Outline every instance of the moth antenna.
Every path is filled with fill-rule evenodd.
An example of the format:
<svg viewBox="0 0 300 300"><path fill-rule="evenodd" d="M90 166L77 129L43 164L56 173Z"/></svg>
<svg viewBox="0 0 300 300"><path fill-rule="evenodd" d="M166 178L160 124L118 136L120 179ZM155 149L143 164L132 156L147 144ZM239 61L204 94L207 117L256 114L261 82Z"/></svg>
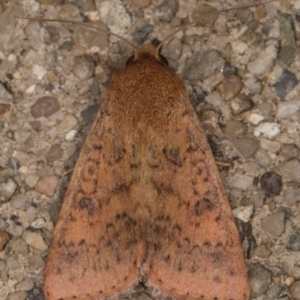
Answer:
<svg viewBox="0 0 300 300"><path fill-rule="evenodd" d="M129 45L131 47L136 50L137 48L135 45L123 37L118 35L114 33L109 31L110 30L105 30L93 25L85 23L69 20L51 19L43 18L39 18L21 17L17 17L15 18L22 19L35 21L44 22L57 22L66 23L75 24L83 26L94 29L100 31L105 32L123 41Z"/></svg>
<svg viewBox="0 0 300 300"><path fill-rule="evenodd" d="M178 32L196 23L195 21L192 21L178 28L162 40L158 46L156 48L158 52L163 45L163 44ZM235 7L230 8L219 11L219 14L223 12L227 12L229 11L236 10L253 7L261 5L264 5L272 2L279 1L277 0L269 0L271 1L267 1L250 5L247 5Z"/></svg>
<svg viewBox="0 0 300 300"><path fill-rule="evenodd" d="M234 7L221 10L220 13L225 12L236 10L248 8L255 7L260 5L264 5L269 3L278 1L280 0L271 0L263 2L250 5L246 5L238 6Z"/></svg>

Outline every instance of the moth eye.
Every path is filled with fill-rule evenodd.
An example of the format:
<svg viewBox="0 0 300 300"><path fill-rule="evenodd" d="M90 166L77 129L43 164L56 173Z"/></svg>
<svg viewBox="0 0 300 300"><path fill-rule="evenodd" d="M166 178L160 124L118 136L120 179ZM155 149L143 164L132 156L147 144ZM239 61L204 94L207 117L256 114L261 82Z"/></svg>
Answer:
<svg viewBox="0 0 300 300"><path fill-rule="evenodd" d="M130 57L129 57L126 63L126 67L127 66L134 62L135 58L135 56L133 55Z"/></svg>
<svg viewBox="0 0 300 300"><path fill-rule="evenodd" d="M160 54L159 54L161 62L165 65L168 66L168 61L165 57Z"/></svg>

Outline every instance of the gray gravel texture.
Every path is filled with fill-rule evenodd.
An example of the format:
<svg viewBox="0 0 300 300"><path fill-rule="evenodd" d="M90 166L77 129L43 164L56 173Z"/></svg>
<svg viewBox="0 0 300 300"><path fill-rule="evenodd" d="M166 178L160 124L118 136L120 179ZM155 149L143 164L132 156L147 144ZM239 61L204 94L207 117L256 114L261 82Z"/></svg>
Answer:
<svg viewBox="0 0 300 300"><path fill-rule="evenodd" d="M106 27L136 44L161 40L190 19L189 12L197 12L195 0L172 0L168 1L144 0L112 0L108 1L90 0L20 0L0 2L0 300L45 299L42 290L44 262L54 226L72 170L92 121L103 97L110 75L93 52L97 48L110 65L121 69L133 51L127 44L103 32L97 32L80 25L31 21L16 19L15 16L39 17L55 19L68 19L81 22L91 20L102 29ZM260 6L219 13L212 27L192 26L179 32L164 44L162 53L168 60L171 67L177 70L187 85L191 100L207 133L216 159L222 163L220 170L240 232L248 264L252 299L300 299L300 122L300 88L299 45L300 0L282 0ZM238 0L208 1L217 11L259 1ZM132 299L150 299L149 295L138 290Z"/></svg>

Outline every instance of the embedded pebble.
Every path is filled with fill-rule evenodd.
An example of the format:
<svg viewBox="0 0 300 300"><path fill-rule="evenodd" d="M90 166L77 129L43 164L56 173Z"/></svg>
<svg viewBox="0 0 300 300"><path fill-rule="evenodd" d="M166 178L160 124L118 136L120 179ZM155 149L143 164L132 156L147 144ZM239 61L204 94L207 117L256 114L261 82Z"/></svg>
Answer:
<svg viewBox="0 0 300 300"><path fill-rule="evenodd" d="M14 236L21 236L23 232L23 227L20 225L18 225L14 223L12 223L10 228L9 233L13 235Z"/></svg>
<svg viewBox="0 0 300 300"><path fill-rule="evenodd" d="M255 113L251 114L248 118L248 119L252 124L257 125L264 119L264 117L258 114Z"/></svg>
<svg viewBox="0 0 300 300"><path fill-rule="evenodd" d="M14 132L14 139L15 139L17 143L21 144L25 144L23 143L27 142L31 135L30 131L28 131L23 129L19 129Z"/></svg>
<svg viewBox="0 0 300 300"><path fill-rule="evenodd" d="M281 146L280 142L267 139L263 138L261 138L260 141L260 145L262 149L275 153L279 151L281 147Z"/></svg>
<svg viewBox="0 0 300 300"><path fill-rule="evenodd" d="M216 91L219 93L223 100L227 101L233 98L241 91L243 87L243 83L240 77L236 75L229 75L224 78L224 81L223 81L215 87Z"/></svg>
<svg viewBox="0 0 300 300"><path fill-rule="evenodd" d="M273 138L280 133L280 126L278 123L270 122L265 122L261 123L256 127L254 131L254 135L257 137L261 136L261 135L268 138Z"/></svg>
<svg viewBox="0 0 300 300"><path fill-rule="evenodd" d="M270 256L272 252L268 249L267 249L265 245L259 245L255 250L255 255L258 257L262 258L266 258L270 257Z"/></svg>
<svg viewBox="0 0 300 300"><path fill-rule="evenodd" d="M42 237L39 233L29 231L25 231L22 236L22 237L28 245L36 249L41 251L45 251L48 248Z"/></svg>
<svg viewBox="0 0 300 300"><path fill-rule="evenodd" d="M254 264L250 264L248 268L249 270L248 277L249 275L249 282L251 290L251 296L253 297L257 297L263 295L267 290L272 278L272 273L268 270L259 264L257 263L252 263Z"/></svg>
<svg viewBox="0 0 300 300"><path fill-rule="evenodd" d="M246 159L247 159L253 156L257 150L258 148L258 144L256 140L251 138L239 138L241 139L236 139L232 140L232 142L235 147L242 156Z"/></svg>
<svg viewBox="0 0 300 300"><path fill-rule="evenodd" d="M25 180L25 184L26 183L28 187L33 188L35 186L39 179L39 176L33 175L34 174L26 176Z"/></svg>
<svg viewBox="0 0 300 300"><path fill-rule="evenodd" d="M10 101L14 98L13 97L2 84L1 82L0 84L0 99L6 101Z"/></svg>
<svg viewBox="0 0 300 300"><path fill-rule="evenodd" d="M283 182L282 184L282 179L281 175L277 174L273 172L266 172L261 176L260 181L261 187L267 196L275 196L280 194L282 188Z"/></svg>
<svg viewBox="0 0 300 300"><path fill-rule="evenodd" d="M295 47L293 47L288 45L284 45L282 46L281 46L278 57L279 63L282 63L284 67L289 66L295 59Z"/></svg>
<svg viewBox="0 0 300 300"><path fill-rule="evenodd" d="M68 114L58 125L58 129L63 132L67 132L73 129L78 123L78 122L77 118L70 114Z"/></svg>
<svg viewBox="0 0 300 300"><path fill-rule="evenodd" d="M60 145L56 144L55 144L53 145L52 145L50 149L49 149L45 155L45 158L48 164L51 164L56 161L61 159L63 155L63 150L62 150Z"/></svg>
<svg viewBox="0 0 300 300"><path fill-rule="evenodd" d="M249 176L245 174L234 174L230 180L230 185L235 188L243 190L247 190L248 189L252 186L253 182L253 177Z"/></svg>
<svg viewBox="0 0 300 300"><path fill-rule="evenodd" d="M75 60L75 65L74 63L73 70L74 74L81 80L86 80L92 77L95 67L93 61L89 58L85 56L80 56L82 57L77 57Z"/></svg>
<svg viewBox="0 0 300 300"><path fill-rule="evenodd" d="M34 118L44 117L48 117L52 115L60 109L60 105L56 97L45 96L38 99L31 107L31 113Z"/></svg>
<svg viewBox="0 0 300 300"><path fill-rule="evenodd" d="M177 0L165 0L158 6L157 6L155 10L155 14L159 17L161 21L166 22L170 22L173 18L175 16L176 12L178 9L178 4Z"/></svg>
<svg viewBox="0 0 300 300"><path fill-rule="evenodd" d="M293 231L289 238L288 247L290 250L295 251L300 251L300 229L297 229Z"/></svg>
<svg viewBox="0 0 300 300"><path fill-rule="evenodd" d="M253 106L254 105L252 100L251 99L251 98L244 94L240 94L240 95L232 100L230 104L234 115L238 115L251 109Z"/></svg>
<svg viewBox="0 0 300 300"><path fill-rule="evenodd" d="M285 212L282 211L278 211L274 213L270 215L269 215L262 220L261 225L262 229L269 233L271 235L275 237L278 237L284 232L285 228Z"/></svg>
<svg viewBox="0 0 300 300"><path fill-rule="evenodd" d="M38 218L36 219L31 223L31 227L36 228L34 229L39 229L44 227L45 225L45 220L42 218Z"/></svg>
<svg viewBox="0 0 300 300"><path fill-rule="evenodd" d="M0 117L6 113L10 111L11 105L2 103L0 103Z"/></svg>
<svg viewBox="0 0 300 300"><path fill-rule="evenodd" d="M17 288L21 291L29 291L34 288L34 283L32 279L28 278L29 279L26 279L20 282L17 286Z"/></svg>
<svg viewBox="0 0 300 300"><path fill-rule="evenodd" d="M147 39L149 35L153 30L153 26L149 24L147 24L141 27L136 28L132 34L132 38L136 45L140 45L144 43Z"/></svg>
<svg viewBox="0 0 300 300"><path fill-rule="evenodd" d="M285 203L289 206L293 206L294 205L298 202L300 202L300 188L296 189L286 189L283 191L283 195Z"/></svg>
<svg viewBox="0 0 300 300"><path fill-rule="evenodd" d="M45 68L41 66L37 65L34 65L32 71L32 72L39 80L43 79L43 78L47 72Z"/></svg>
<svg viewBox="0 0 300 300"><path fill-rule="evenodd" d="M8 242L10 238L9 237L8 233L4 231L0 230L0 252L4 250L6 245Z"/></svg>
<svg viewBox="0 0 300 300"><path fill-rule="evenodd" d="M16 183L13 179L9 177L5 181L0 183L0 203L3 203L8 201L12 197L15 192L17 188L18 187Z"/></svg>
<svg viewBox="0 0 300 300"><path fill-rule="evenodd" d="M228 121L226 124L226 126L225 133L228 138L235 138L243 136L245 134L247 127L246 129L246 125L241 122L237 121Z"/></svg>
<svg viewBox="0 0 300 300"><path fill-rule="evenodd" d="M280 166L282 172L289 180L294 181L300 181L300 161L297 159L292 159L287 162L282 163Z"/></svg>
<svg viewBox="0 0 300 300"><path fill-rule="evenodd" d="M283 259L283 264L282 264L284 272L286 272L288 275L293 277L297 279L300 279L300 264L299 266L300 260L300 253L299 253L295 252L297 253L291 253Z"/></svg>
<svg viewBox="0 0 300 300"><path fill-rule="evenodd" d="M233 213L234 217L239 219L240 220L244 222L249 222L253 213L253 205L248 205L250 206L240 206L233 210Z"/></svg>
<svg viewBox="0 0 300 300"><path fill-rule="evenodd" d="M296 100L291 100L293 101L280 101L278 104L277 108L277 112L276 117L280 120L289 117L295 116L299 110L300 106L300 101Z"/></svg>
<svg viewBox="0 0 300 300"><path fill-rule="evenodd" d="M36 171L36 175L40 177L51 176L49 175L54 175L54 171L53 168L49 167L51 166L47 166L43 168Z"/></svg>
<svg viewBox="0 0 300 300"><path fill-rule="evenodd" d="M8 269L12 271L18 270L21 266L20 266L19 262L12 257L9 257L6 262Z"/></svg>
<svg viewBox="0 0 300 300"><path fill-rule="evenodd" d="M222 100L220 96L217 92L212 92L214 93L211 93L205 97L205 101L210 104L214 106L220 106L222 104Z"/></svg>
<svg viewBox="0 0 300 300"><path fill-rule="evenodd" d="M256 75L260 76L271 70L277 57L277 49L278 45L276 41L275 40L271 40L269 44L263 49L262 50L257 52L255 57L247 64L247 67L248 71L254 75Z"/></svg>
<svg viewBox="0 0 300 300"><path fill-rule="evenodd" d="M27 254L28 250L28 248L24 240L20 238L19 238L12 240L11 246L12 250L17 254Z"/></svg>
<svg viewBox="0 0 300 300"><path fill-rule="evenodd" d="M22 151L14 151L12 154L12 155L15 159L19 161L20 164L26 165L30 160L30 156L26 153Z"/></svg>
<svg viewBox="0 0 300 300"><path fill-rule="evenodd" d="M283 144L281 147L280 151L283 156L285 159L286 160L290 160L292 158L296 158L299 152L297 148L294 144Z"/></svg>
<svg viewBox="0 0 300 300"><path fill-rule="evenodd" d="M272 106L271 104L267 102L262 102L264 103L260 103L258 106L259 111L261 112L263 116L269 116L272 112Z"/></svg>
<svg viewBox="0 0 300 300"><path fill-rule="evenodd" d="M74 140L75 137L77 133L77 130L71 130L68 132L67 133L65 137L65 138L67 141L71 141Z"/></svg>
<svg viewBox="0 0 300 300"><path fill-rule="evenodd" d="M27 298L27 293L24 291L15 291L17 292L13 292L9 294L7 300L26 300Z"/></svg>
<svg viewBox="0 0 300 300"><path fill-rule="evenodd" d="M48 196L52 196L55 192L56 188L58 184L58 179L56 176L52 175L48 176L42 177L34 187L36 191L42 194L44 194Z"/></svg>
<svg viewBox="0 0 300 300"><path fill-rule="evenodd" d="M184 77L191 81L202 80L210 77L214 75L222 69L226 61L221 57L217 51L211 50L205 51L197 51L191 55L191 56L187 61L184 68L182 73Z"/></svg>
<svg viewBox="0 0 300 300"><path fill-rule="evenodd" d="M177 60L179 59L182 51L182 44L181 40L175 37L164 47L163 55L164 54L168 57L173 58L171 59Z"/></svg>
<svg viewBox="0 0 300 300"><path fill-rule="evenodd" d="M257 191L259 192L254 192L250 198L250 203L252 203L256 209L262 207L264 203L264 201L266 197L264 192L262 191Z"/></svg>
<svg viewBox="0 0 300 300"><path fill-rule="evenodd" d="M90 106L86 109L82 111L80 115L87 124L91 124L94 120L99 110L100 105L99 104L95 104L95 105Z"/></svg>
<svg viewBox="0 0 300 300"><path fill-rule="evenodd" d="M15 208L20 208L25 206L26 202L28 199L28 197L26 195L22 194L17 194L13 196L10 202L11 206Z"/></svg>
<svg viewBox="0 0 300 300"><path fill-rule="evenodd" d="M293 297L292 299L296 300L300 300L300 280L298 281L297 281L294 283L293 284L290 288L289 290L292 297Z"/></svg>
<svg viewBox="0 0 300 300"><path fill-rule="evenodd" d="M139 8L143 8L147 7L151 4L152 0L132 0L133 4L137 6Z"/></svg>
<svg viewBox="0 0 300 300"><path fill-rule="evenodd" d="M28 263L30 267L36 270L44 268L44 261L40 255L38 254L34 254L28 257Z"/></svg>
<svg viewBox="0 0 300 300"><path fill-rule="evenodd" d="M26 212L26 217L27 215L28 222L32 222L35 218L37 213L37 209L35 207L31 206L29 206Z"/></svg>
<svg viewBox="0 0 300 300"><path fill-rule="evenodd" d="M288 93L294 89L297 84L298 86L299 81L296 76L295 74L288 70L284 70L283 72L276 82L272 86L273 89L275 94L280 98L283 99Z"/></svg>
<svg viewBox="0 0 300 300"><path fill-rule="evenodd" d="M217 19L219 15L219 11L215 8L212 6L208 5L204 3L199 3L201 4L197 4L192 13L192 19L196 26L207 27L212 27L214 23Z"/></svg>

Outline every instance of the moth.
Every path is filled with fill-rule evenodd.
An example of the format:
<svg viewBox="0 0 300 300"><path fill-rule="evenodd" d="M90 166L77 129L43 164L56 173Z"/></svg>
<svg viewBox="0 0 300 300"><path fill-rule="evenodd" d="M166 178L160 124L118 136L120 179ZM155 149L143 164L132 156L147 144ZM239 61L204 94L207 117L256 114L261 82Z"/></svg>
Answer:
<svg viewBox="0 0 300 300"><path fill-rule="evenodd" d="M190 103L187 90L182 80L167 64L167 60L158 53L162 45L155 47L147 44L135 48L134 56L130 57L123 71L112 70L112 80L107 88L104 100L84 144L74 170L53 235L45 269L44 291L48 300L60 300L79 299L84 300L119 299L128 295L141 283L151 290L153 295L159 299L248 300L250 294L244 255L239 236L226 194L207 139L196 114Z"/></svg>

